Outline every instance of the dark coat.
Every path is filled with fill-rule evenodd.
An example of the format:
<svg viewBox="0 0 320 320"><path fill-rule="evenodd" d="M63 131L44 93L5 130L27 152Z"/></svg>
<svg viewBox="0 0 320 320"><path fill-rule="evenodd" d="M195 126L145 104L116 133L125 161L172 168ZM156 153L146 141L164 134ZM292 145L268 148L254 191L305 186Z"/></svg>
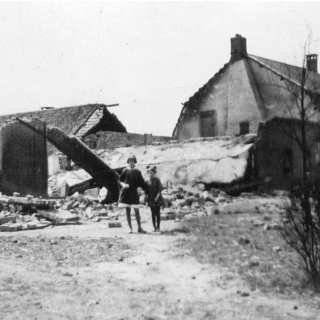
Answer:
<svg viewBox="0 0 320 320"><path fill-rule="evenodd" d="M146 191L147 199L149 206L157 205L161 206L162 205L164 200L163 199L162 195L161 194L158 200L159 201L155 201L156 196L157 198L158 193L162 191L163 189L163 187L159 178L158 177L154 177L150 179L149 179L145 182L146 184Z"/></svg>
<svg viewBox="0 0 320 320"><path fill-rule="evenodd" d="M119 202L127 204L139 204L139 196L137 190L138 187L143 188L141 189L146 190L146 185L141 173L138 169L134 168L135 169L125 168L122 172L120 176L120 181L125 183L129 185L129 187L121 190Z"/></svg>

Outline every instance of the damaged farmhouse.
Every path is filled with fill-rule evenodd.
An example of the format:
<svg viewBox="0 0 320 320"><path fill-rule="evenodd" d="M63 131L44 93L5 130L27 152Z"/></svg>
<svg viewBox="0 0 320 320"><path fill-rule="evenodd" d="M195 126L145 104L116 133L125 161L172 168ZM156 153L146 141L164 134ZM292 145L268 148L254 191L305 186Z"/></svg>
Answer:
<svg viewBox="0 0 320 320"><path fill-rule="evenodd" d="M224 137L224 139L245 135L256 136L253 146L250 150L248 169L249 180L262 180L268 176L271 181L271 187L275 189L290 189L291 183L302 178L302 154L297 143L292 137L301 126L301 101L310 113L303 118L308 126L307 140L310 146L309 159L310 175L316 178L319 161L319 145L320 139L319 124L320 88L320 76L317 72L317 54L306 55L306 69L256 56L247 53L246 39L240 35L236 35L231 41L231 56L229 61L202 87L185 103L173 133L174 138L180 142L201 137ZM302 87L305 96L301 98L301 91Z"/></svg>

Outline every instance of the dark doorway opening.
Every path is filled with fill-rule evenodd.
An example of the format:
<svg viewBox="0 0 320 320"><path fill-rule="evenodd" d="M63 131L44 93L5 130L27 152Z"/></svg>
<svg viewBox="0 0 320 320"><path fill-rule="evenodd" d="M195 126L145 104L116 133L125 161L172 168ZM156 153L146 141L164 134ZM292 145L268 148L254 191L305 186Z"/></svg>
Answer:
<svg viewBox="0 0 320 320"><path fill-rule="evenodd" d="M208 111L200 112L200 123L201 137L211 137L215 136L216 117L216 113L215 110L211 110L213 111Z"/></svg>

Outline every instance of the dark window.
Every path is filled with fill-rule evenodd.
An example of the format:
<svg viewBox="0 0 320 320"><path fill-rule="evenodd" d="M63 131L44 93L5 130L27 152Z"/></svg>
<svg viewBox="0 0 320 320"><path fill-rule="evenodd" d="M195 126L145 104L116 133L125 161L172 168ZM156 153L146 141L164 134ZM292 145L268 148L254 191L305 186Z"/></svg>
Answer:
<svg viewBox="0 0 320 320"><path fill-rule="evenodd" d="M283 165L283 174L291 174L293 170L293 158L292 149L286 149L284 150Z"/></svg>
<svg viewBox="0 0 320 320"><path fill-rule="evenodd" d="M249 122L247 121L243 121L245 122L240 122L240 135L244 135L249 133L250 131L249 126Z"/></svg>

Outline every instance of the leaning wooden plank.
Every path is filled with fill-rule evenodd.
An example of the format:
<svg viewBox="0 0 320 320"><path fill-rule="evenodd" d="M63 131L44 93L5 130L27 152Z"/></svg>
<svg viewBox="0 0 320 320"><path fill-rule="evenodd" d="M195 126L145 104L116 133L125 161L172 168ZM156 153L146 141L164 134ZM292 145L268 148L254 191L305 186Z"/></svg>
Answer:
<svg viewBox="0 0 320 320"><path fill-rule="evenodd" d="M52 225L52 223L48 222L50 223L43 224L45 223L40 223L36 224L36 229L42 229Z"/></svg>
<svg viewBox="0 0 320 320"><path fill-rule="evenodd" d="M61 210L59 210L54 212L38 210L36 214L37 215L53 221L59 222L70 221L77 221L80 219L78 215L70 213L69 211Z"/></svg>
<svg viewBox="0 0 320 320"><path fill-rule="evenodd" d="M71 195L77 192L81 194L83 194L85 190L91 189L97 187L97 184L93 178L90 178L86 180L79 183L75 184L71 186L69 186L69 195Z"/></svg>
<svg viewBox="0 0 320 320"><path fill-rule="evenodd" d="M0 197L0 202L2 203L9 204L28 205L33 206L37 208L48 208L53 207L56 203L56 201L55 200L43 199L36 198L18 197L11 196L7 197Z"/></svg>

